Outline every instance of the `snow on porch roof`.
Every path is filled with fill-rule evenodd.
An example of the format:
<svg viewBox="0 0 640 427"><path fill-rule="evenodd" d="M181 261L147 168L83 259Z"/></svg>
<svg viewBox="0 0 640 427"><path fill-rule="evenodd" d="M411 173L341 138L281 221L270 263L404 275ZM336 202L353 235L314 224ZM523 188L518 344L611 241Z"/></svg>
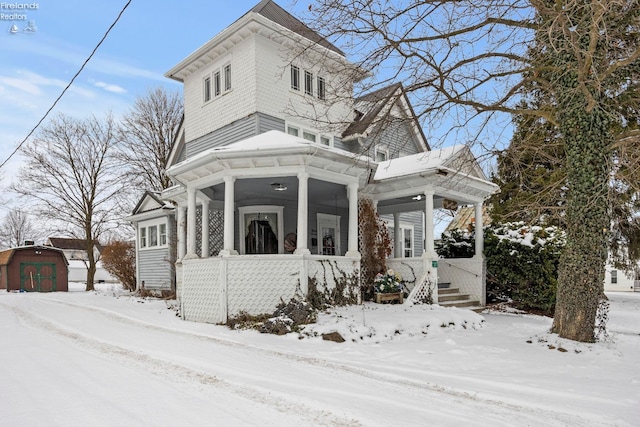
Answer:
<svg viewBox="0 0 640 427"><path fill-rule="evenodd" d="M370 163L370 158L332 147L328 147L317 143L276 130L272 130L229 145L210 148L187 159L171 167L167 172L173 176L208 162L213 158L232 158L237 157L273 155L303 154L314 155L318 153L326 153L325 156L342 158L366 163Z"/></svg>
<svg viewBox="0 0 640 427"><path fill-rule="evenodd" d="M380 162L373 179L377 181L420 173L440 167L444 167L447 160L451 159L467 147L463 145L456 145L444 148L437 150L415 154Z"/></svg>

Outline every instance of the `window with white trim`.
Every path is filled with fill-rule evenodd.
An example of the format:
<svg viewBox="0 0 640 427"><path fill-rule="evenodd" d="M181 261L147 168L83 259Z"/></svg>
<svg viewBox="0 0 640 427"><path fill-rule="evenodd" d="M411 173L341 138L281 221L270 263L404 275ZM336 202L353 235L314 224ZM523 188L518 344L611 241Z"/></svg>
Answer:
<svg viewBox="0 0 640 427"><path fill-rule="evenodd" d="M611 270L611 284L617 284L618 282L618 271L616 270Z"/></svg>
<svg viewBox="0 0 640 427"><path fill-rule="evenodd" d="M211 78L210 76L206 76L203 80L203 96L204 102L207 102L211 100Z"/></svg>
<svg viewBox="0 0 640 427"><path fill-rule="evenodd" d="M147 221L138 225L139 233L139 245L140 249L146 249L166 247L168 243L167 226L165 217L153 220Z"/></svg>
<svg viewBox="0 0 640 427"><path fill-rule="evenodd" d="M147 229L143 227L144 228L140 228L140 248L146 248L147 246L147 235L146 233Z"/></svg>
<svg viewBox="0 0 640 427"><path fill-rule="evenodd" d="M315 142L316 142L316 134L308 131L303 131L303 138L310 141Z"/></svg>
<svg viewBox="0 0 640 427"><path fill-rule="evenodd" d="M300 90L300 68L294 65L291 65L291 89L298 91Z"/></svg>
<svg viewBox="0 0 640 427"><path fill-rule="evenodd" d="M313 73L309 72L310 71L306 71L304 72L305 78L305 94L309 95L313 95Z"/></svg>
<svg viewBox="0 0 640 427"><path fill-rule="evenodd" d="M294 136L299 136L299 130L297 127L291 126L287 126L287 133Z"/></svg>
<svg viewBox="0 0 640 427"><path fill-rule="evenodd" d="M406 258L413 257L414 237L414 232L413 227L409 226L400 226L400 228L402 239L402 256Z"/></svg>
<svg viewBox="0 0 640 427"><path fill-rule="evenodd" d="M159 246L163 246L167 244L167 225L163 223L159 225Z"/></svg>
<svg viewBox="0 0 640 427"><path fill-rule="evenodd" d="M216 71L213 76L214 76L213 80L214 84L214 96L220 96L221 92L221 75L220 71Z"/></svg>
<svg viewBox="0 0 640 427"><path fill-rule="evenodd" d="M231 76L231 65L230 63L225 65L223 69L224 75L224 88L225 92L230 90L232 89Z"/></svg>
<svg viewBox="0 0 640 427"><path fill-rule="evenodd" d="M326 86L325 79L322 77L318 76L317 79L317 95L318 99L325 100L326 98Z"/></svg>
<svg viewBox="0 0 640 427"><path fill-rule="evenodd" d="M320 139L320 143L323 145L328 146L332 146L332 139L329 137L325 136L321 136Z"/></svg>
<svg viewBox="0 0 640 427"><path fill-rule="evenodd" d="M240 243L240 254L280 254L284 253L284 225L283 213L284 207L280 206L264 205L258 206L248 206L239 208Z"/></svg>
<svg viewBox="0 0 640 427"><path fill-rule="evenodd" d="M388 154L388 150L382 147L375 147L375 161L380 162L388 160L389 155Z"/></svg>

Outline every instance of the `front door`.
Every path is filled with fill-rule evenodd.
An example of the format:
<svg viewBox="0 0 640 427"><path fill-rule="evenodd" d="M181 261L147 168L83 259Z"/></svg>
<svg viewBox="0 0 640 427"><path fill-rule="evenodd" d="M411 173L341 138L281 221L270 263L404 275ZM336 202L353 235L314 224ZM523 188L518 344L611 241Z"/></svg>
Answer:
<svg viewBox="0 0 640 427"><path fill-rule="evenodd" d="M20 264L20 290L28 292L39 292L56 291L56 267L55 263L41 262L24 262Z"/></svg>
<svg viewBox="0 0 640 427"><path fill-rule="evenodd" d="M339 245L340 241L340 216L327 214L318 213L317 217L319 238L318 247L318 254L323 255L340 255L340 249Z"/></svg>

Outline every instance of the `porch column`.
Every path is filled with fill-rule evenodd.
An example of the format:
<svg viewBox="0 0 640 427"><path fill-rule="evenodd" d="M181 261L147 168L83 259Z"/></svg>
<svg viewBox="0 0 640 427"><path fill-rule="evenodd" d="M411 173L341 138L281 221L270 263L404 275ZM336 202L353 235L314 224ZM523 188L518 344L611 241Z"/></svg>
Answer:
<svg viewBox="0 0 640 427"><path fill-rule="evenodd" d="M394 224L394 258L402 258L402 238L400 226L400 214L397 212L393 214Z"/></svg>
<svg viewBox="0 0 640 427"><path fill-rule="evenodd" d="M197 258L196 249L196 189L191 187L187 187L187 234L187 252L185 258Z"/></svg>
<svg viewBox="0 0 640 427"><path fill-rule="evenodd" d="M308 247L307 249L308 241L308 184L309 174L306 172L300 172L298 175L298 200L297 231L297 246L294 254L310 254Z"/></svg>
<svg viewBox="0 0 640 427"><path fill-rule="evenodd" d="M434 222L433 218L434 202L434 190L427 190L424 192L425 196L425 253L424 255L430 258L436 258L437 256L435 252L434 239Z"/></svg>
<svg viewBox="0 0 640 427"><path fill-rule="evenodd" d="M221 251L221 255L226 255L237 254L234 248L234 213L235 207L234 184L236 178L232 176L225 176L224 179L225 184L224 207L224 219L223 250Z"/></svg>
<svg viewBox="0 0 640 427"><path fill-rule="evenodd" d="M206 200L202 200L202 218L201 225L202 228L201 233L201 252L202 258L206 258L210 256L209 249L209 200L204 199Z"/></svg>
<svg viewBox="0 0 640 427"><path fill-rule="evenodd" d="M483 256L484 243L483 222L483 218L482 211L483 203L481 202L474 203L475 213L475 251L474 258L482 258Z"/></svg>
<svg viewBox="0 0 640 427"><path fill-rule="evenodd" d="M186 208L183 206L178 206L177 211L177 258L180 262L183 259L186 253L186 240L185 242L186 235L185 231L186 225Z"/></svg>
<svg viewBox="0 0 640 427"><path fill-rule="evenodd" d="M349 214L348 233L348 248L346 256L360 258L361 255L358 250L358 229L359 225L358 220L358 182L354 182L347 185L348 192L349 208L348 216Z"/></svg>

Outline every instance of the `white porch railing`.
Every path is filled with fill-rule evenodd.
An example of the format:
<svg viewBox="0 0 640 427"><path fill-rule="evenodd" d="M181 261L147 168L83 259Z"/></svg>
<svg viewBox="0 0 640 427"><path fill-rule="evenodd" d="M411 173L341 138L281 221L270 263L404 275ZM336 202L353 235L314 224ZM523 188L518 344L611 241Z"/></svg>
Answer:
<svg viewBox="0 0 640 427"><path fill-rule="evenodd" d="M437 281L443 283L451 283L452 287L460 289L460 293L465 294L469 294L471 299L479 301L484 306L486 302L486 286L484 266L484 261L471 258L465 258L443 259L441 258L437 260ZM426 271L434 269L429 267L430 260L425 260L420 257L415 258L391 258L386 261L387 267L399 273L406 283L409 293L418 281L422 280ZM438 294L437 291L433 293L434 304L438 302Z"/></svg>
<svg viewBox="0 0 640 427"><path fill-rule="evenodd" d="M356 258L307 255L247 255L183 260L176 270L177 278L177 293L180 300L182 317L186 320L210 323L225 323L228 317L244 312L251 315L255 315L273 312L281 301L288 302L292 297L306 295L309 277L315 278L323 284L323 288L334 289L338 280L346 274L359 280L360 261Z"/></svg>

